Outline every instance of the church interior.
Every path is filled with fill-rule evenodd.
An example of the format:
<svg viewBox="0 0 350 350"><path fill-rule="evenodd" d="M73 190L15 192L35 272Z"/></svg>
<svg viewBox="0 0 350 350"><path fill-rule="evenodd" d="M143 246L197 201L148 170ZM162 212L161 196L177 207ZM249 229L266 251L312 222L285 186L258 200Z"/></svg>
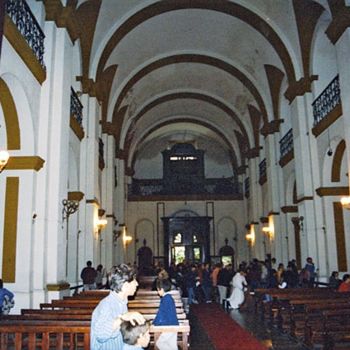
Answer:
<svg viewBox="0 0 350 350"><path fill-rule="evenodd" d="M168 267L171 263L230 263L236 271L242 261L263 260L270 256L286 266L292 259L300 270L310 256L315 264L317 282L326 283L334 270L341 276L350 272L350 211L349 180L350 142L350 0L0 0L0 275L5 287L15 294L14 313L69 295L74 288L82 284L80 273L89 260L108 269L121 263L141 266L145 275L152 264Z"/></svg>

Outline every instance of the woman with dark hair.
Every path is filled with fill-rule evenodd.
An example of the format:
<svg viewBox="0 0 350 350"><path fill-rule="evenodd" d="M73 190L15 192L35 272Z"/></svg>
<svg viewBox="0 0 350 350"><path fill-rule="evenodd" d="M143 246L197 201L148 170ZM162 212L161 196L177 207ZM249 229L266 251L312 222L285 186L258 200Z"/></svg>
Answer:
<svg viewBox="0 0 350 350"><path fill-rule="evenodd" d="M123 321L129 321L133 324L143 324L145 321L144 317L138 312L128 312L127 306L128 296L131 296L135 294L138 284L135 277L136 275L134 270L124 263L115 268L115 270L110 277L110 287L111 291L108 296L101 300L92 313L91 326L91 350L123 350L123 340L120 330L120 326Z"/></svg>

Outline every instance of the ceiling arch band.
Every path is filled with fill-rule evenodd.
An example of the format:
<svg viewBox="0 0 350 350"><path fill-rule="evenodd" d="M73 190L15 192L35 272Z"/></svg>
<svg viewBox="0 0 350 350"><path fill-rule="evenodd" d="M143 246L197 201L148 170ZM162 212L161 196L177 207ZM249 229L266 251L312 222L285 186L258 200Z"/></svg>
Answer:
<svg viewBox="0 0 350 350"><path fill-rule="evenodd" d="M191 123L203 126L216 133L223 141L226 144L231 156L232 160L232 164L233 168L238 168L238 163L236 154L232 146L227 138L220 130L209 123L199 120L192 118L178 118L165 121L161 121L157 124L152 127L147 131L142 136L138 142L140 144L150 135L155 131L167 125L185 122L186 123ZM131 157L131 166L134 170L134 164L136 160L137 150L135 146L135 152L130 156L129 151L130 153L130 147L131 141L124 150L124 154L126 154L126 160L129 160Z"/></svg>
<svg viewBox="0 0 350 350"><path fill-rule="evenodd" d="M206 102L211 104L215 106L220 109L232 118L236 123L239 127L246 140L249 146L249 140L247 132L242 122L238 117L234 111L220 101L210 96L203 94L191 92L179 92L177 93L172 93L159 97L152 101L141 109L137 115L135 116L133 120L135 123L146 113L157 106L163 103L178 99L194 99ZM126 135L125 140L129 139L128 135L132 132L129 125ZM125 149L126 145L121 145L121 149ZM118 134L120 136L120 129ZM121 123L120 126L121 129Z"/></svg>
<svg viewBox="0 0 350 350"><path fill-rule="evenodd" d="M139 25L151 18L167 12L186 9L199 9L216 11L238 18L252 27L260 33L272 46L281 60L285 70L288 80L290 84L296 82L295 72L292 60L286 47L283 41L271 26L267 22L254 12L241 5L224 0L209 1L207 0L163 0L148 6L137 12L127 19L113 34L105 46L99 61L96 74L96 82L99 79L111 54L120 41L131 31Z"/></svg>

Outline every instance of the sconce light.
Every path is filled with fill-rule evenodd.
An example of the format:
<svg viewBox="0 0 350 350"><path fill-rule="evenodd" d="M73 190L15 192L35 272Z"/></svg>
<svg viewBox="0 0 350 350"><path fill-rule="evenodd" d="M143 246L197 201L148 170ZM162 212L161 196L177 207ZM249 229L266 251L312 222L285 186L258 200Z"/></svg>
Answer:
<svg viewBox="0 0 350 350"><path fill-rule="evenodd" d="M272 227L268 226L264 226L263 228L262 226L262 231L271 239L272 239L274 235L274 231Z"/></svg>
<svg viewBox="0 0 350 350"><path fill-rule="evenodd" d="M247 241L252 245L254 244L255 240L255 236L254 225L250 225L250 232L245 236Z"/></svg>
<svg viewBox="0 0 350 350"><path fill-rule="evenodd" d="M3 169L4 169L8 162L9 158L10 157L8 152L4 150L3 150L1 151L0 152L0 173L1 173Z"/></svg>
<svg viewBox="0 0 350 350"><path fill-rule="evenodd" d="M103 229L107 224L108 223L107 219L98 219L96 222L96 228L99 230Z"/></svg>
<svg viewBox="0 0 350 350"><path fill-rule="evenodd" d="M342 197L340 201L341 201L342 206L346 209L350 209L350 197L348 196L346 197Z"/></svg>
<svg viewBox="0 0 350 350"><path fill-rule="evenodd" d="M125 248L128 244L130 244L132 240L132 237L128 235L127 234L126 226L122 226L122 234L123 244Z"/></svg>

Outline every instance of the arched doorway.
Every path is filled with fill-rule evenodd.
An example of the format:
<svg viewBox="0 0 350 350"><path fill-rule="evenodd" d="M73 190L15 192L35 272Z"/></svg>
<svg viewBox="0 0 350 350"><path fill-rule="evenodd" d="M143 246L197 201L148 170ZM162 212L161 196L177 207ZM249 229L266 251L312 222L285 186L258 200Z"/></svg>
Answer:
<svg viewBox="0 0 350 350"><path fill-rule="evenodd" d="M174 262L177 264L183 262L184 260L198 263L209 262L210 260L210 222L212 218L207 216L191 216L188 214L184 216L163 217L164 231L164 250L165 260L167 264Z"/></svg>

